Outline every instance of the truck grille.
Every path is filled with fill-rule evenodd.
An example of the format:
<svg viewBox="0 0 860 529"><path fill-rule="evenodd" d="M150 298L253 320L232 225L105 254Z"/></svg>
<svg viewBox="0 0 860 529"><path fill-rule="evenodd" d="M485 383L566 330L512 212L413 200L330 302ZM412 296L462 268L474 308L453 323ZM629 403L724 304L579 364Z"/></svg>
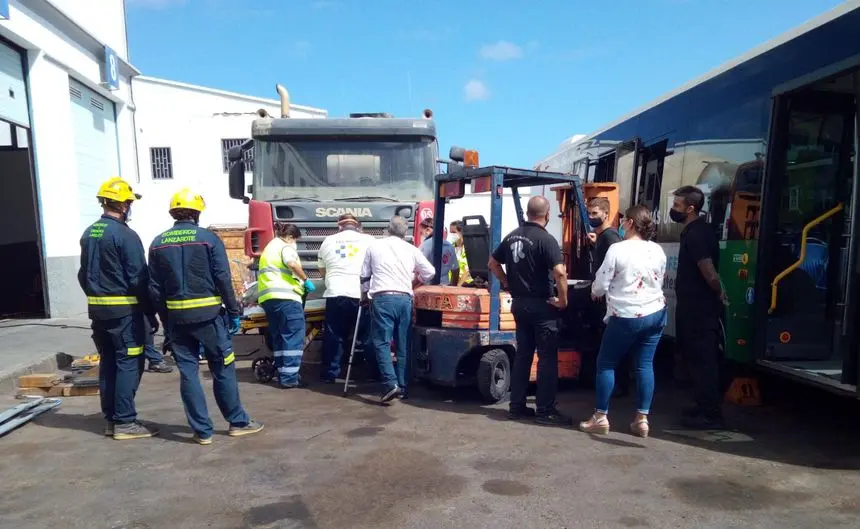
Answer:
<svg viewBox="0 0 860 529"><path fill-rule="evenodd" d="M303 237L326 237L335 233L339 230L335 227L303 227L301 223L295 223L297 227L299 227ZM381 226L365 226L363 229L364 232L379 238L384 236L386 227ZM410 229L412 225L410 222Z"/></svg>

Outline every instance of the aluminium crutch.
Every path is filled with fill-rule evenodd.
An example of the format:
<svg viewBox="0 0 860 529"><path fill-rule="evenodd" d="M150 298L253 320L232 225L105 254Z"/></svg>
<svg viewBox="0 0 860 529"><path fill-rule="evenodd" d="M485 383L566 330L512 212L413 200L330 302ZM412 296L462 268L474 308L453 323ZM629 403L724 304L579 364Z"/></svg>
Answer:
<svg viewBox="0 0 860 529"><path fill-rule="evenodd" d="M362 305L360 304L358 309L350 352L348 363L348 367L344 385L343 394L344 398L348 393L348 387L352 369L358 333L362 311Z"/></svg>

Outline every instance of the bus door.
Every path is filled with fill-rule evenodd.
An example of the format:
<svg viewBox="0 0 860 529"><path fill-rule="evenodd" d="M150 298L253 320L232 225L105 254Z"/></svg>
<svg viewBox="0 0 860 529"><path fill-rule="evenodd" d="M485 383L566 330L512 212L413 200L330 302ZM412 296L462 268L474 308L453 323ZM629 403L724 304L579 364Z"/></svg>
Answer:
<svg viewBox="0 0 860 529"><path fill-rule="evenodd" d="M775 97L763 193L763 203L756 283L757 321L767 323L757 326L756 347L762 364L779 364L780 369L793 369L837 383L856 383L856 369L843 370L852 361L849 354L854 324L848 322L855 297L846 285L857 282L848 266L857 245L851 241L857 206L854 162L856 106L855 94L815 90L815 86Z"/></svg>
<svg viewBox="0 0 860 529"><path fill-rule="evenodd" d="M634 189L641 148L641 142L639 137L631 140L623 142L616 146L614 177L614 181L619 184L619 211L623 213L628 208L634 205Z"/></svg>

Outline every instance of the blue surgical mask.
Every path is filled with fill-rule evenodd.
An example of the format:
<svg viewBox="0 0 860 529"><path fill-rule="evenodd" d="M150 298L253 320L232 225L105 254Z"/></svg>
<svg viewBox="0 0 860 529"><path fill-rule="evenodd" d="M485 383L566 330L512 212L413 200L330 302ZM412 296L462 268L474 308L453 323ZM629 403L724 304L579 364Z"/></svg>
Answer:
<svg viewBox="0 0 860 529"><path fill-rule="evenodd" d="M618 230L617 230L620 237L623 239L625 234L625 230L623 226L619 226Z"/></svg>

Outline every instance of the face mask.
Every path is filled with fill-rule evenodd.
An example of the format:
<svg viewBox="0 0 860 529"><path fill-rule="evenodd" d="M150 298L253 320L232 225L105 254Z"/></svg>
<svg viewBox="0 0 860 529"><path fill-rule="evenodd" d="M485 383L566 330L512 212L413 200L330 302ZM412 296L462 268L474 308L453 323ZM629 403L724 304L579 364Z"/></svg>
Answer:
<svg viewBox="0 0 860 529"><path fill-rule="evenodd" d="M620 227L619 225L618 232L619 236L623 239L625 235L626 230L624 228L622 224Z"/></svg>
<svg viewBox="0 0 860 529"><path fill-rule="evenodd" d="M599 218L593 218L589 217L588 221L590 226L593 228L597 228L603 225L604 221L603 219Z"/></svg>
<svg viewBox="0 0 860 529"><path fill-rule="evenodd" d="M681 223L685 221L688 216L683 212L678 211L674 209L669 209L669 215L671 220L677 223Z"/></svg>
<svg viewBox="0 0 860 529"><path fill-rule="evenodd" d="M455 244L459 241L460 236L456 234L453 234L449 235L448 239L450 243Z"/></svg>
<svg viewBox="0 0 860 529"><path fill-rule="evenodd" d="M131 219L131 206L130 204L128 208L126 211L123 216L123 218L124 222L128 223Z"/></svg>

